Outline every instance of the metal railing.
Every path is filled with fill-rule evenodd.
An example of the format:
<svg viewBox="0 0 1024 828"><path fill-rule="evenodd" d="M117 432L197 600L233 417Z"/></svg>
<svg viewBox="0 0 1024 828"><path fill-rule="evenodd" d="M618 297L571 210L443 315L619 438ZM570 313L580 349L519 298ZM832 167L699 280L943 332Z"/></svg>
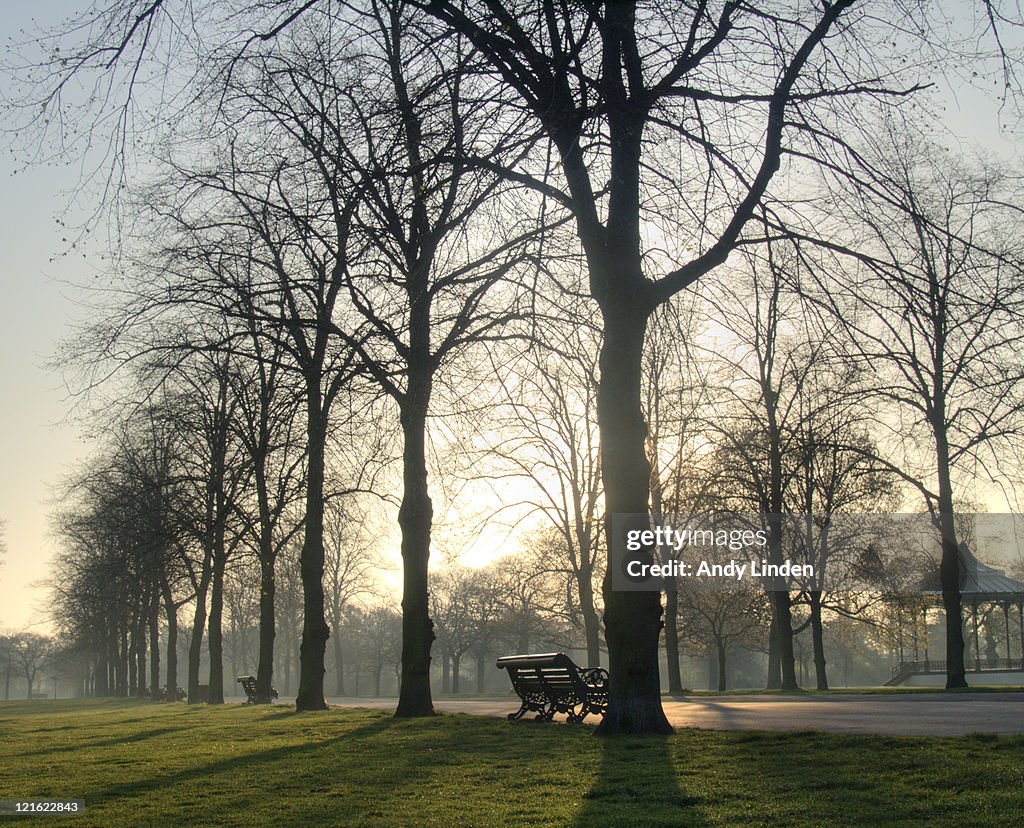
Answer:
<svg viewBox="0 0 1024 828"><path fill-rule="evenodd" d="M1017 658L975 659L965 658L965 671L970 672L999 671L1024 671L1024 659ZM947 660L922 660L918 661L904 661L891 668L893 678L922 673L945 673L947 668Z"/></svg>

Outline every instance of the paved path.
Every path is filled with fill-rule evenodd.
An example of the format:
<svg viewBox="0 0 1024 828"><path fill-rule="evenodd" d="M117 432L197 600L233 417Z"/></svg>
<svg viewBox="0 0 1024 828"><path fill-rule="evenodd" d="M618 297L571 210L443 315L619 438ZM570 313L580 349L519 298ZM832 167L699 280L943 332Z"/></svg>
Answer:
<svg viewBox="0 0 1024 828"><path fill-rule="evenodd" d="M1001 734L1024 734L1024 692L1001 692L997 693L935 693L887 695L771 696L702 696L679 700L666 700L664 704L667 716L674 726L724 730L767 730L774 731L817 730L837 733L954 736L976 733ZM434 701L437 710L489 716L504 716L518 708L518 699L511 697L456 700L446 699ZM394 710L396 699L330 698L330 704Z"/></svg>

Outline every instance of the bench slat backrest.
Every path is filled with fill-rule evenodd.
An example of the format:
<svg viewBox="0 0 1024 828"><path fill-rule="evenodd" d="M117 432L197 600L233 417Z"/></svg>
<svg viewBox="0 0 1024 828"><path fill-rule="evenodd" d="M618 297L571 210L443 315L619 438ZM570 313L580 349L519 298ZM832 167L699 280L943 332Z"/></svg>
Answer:
<svg viewBox="0 0 1024 828"><path fill-rule="evenodd" d="M511 681L518 692L542 692L562 698L577 697L582 698L586 696L586 686L581 677L577 667L568 656L562 653L546 653L548 654L507 656L497 660L497 667L508 671Z"/></svg>

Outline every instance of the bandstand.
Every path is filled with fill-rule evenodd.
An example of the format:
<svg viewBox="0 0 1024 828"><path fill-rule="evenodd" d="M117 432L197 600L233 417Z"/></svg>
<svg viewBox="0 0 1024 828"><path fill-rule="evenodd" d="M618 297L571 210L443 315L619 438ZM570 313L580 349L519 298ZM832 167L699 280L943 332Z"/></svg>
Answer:
<svg viewBox="0 0 1024 828"><path fill-rule="evenodd" d="M961 547L960 559L962 612L965 624L965 659L965 669L968 674L986 673L1004 675L987 677L986 683L1024 683L1024 583L1007 576L1004 571L978 561L968 549ZM927 634L928 613L942 610L942 594L938 587L937 574L924 584L923 593L931 599L922 609L924 625L924 660L902 661L892 668L892 676L885 686L901 685L916 677L946 673L946 659L934 660L929 658ZM982 658L979 614L985 609L1001 611L1004 622L1002 643L1006 656ZM1012 643L1011 631L1015 628L1017 641Z"/></svg>

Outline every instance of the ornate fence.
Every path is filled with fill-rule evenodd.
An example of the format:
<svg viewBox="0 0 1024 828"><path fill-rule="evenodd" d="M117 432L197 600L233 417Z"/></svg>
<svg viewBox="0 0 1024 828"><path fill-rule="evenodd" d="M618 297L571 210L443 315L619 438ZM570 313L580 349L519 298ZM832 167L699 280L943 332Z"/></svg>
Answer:
<svg viewBox="0 0 1024 828"><path fill-rule="evenodd" d="M893 679L902 679L914 674L945 673L947 668L947 660L902 661L891 669ZM1015 658L973 659L967 658L965 662L966 672L1005 671L1024 671L1024 659Z"/></svg>

